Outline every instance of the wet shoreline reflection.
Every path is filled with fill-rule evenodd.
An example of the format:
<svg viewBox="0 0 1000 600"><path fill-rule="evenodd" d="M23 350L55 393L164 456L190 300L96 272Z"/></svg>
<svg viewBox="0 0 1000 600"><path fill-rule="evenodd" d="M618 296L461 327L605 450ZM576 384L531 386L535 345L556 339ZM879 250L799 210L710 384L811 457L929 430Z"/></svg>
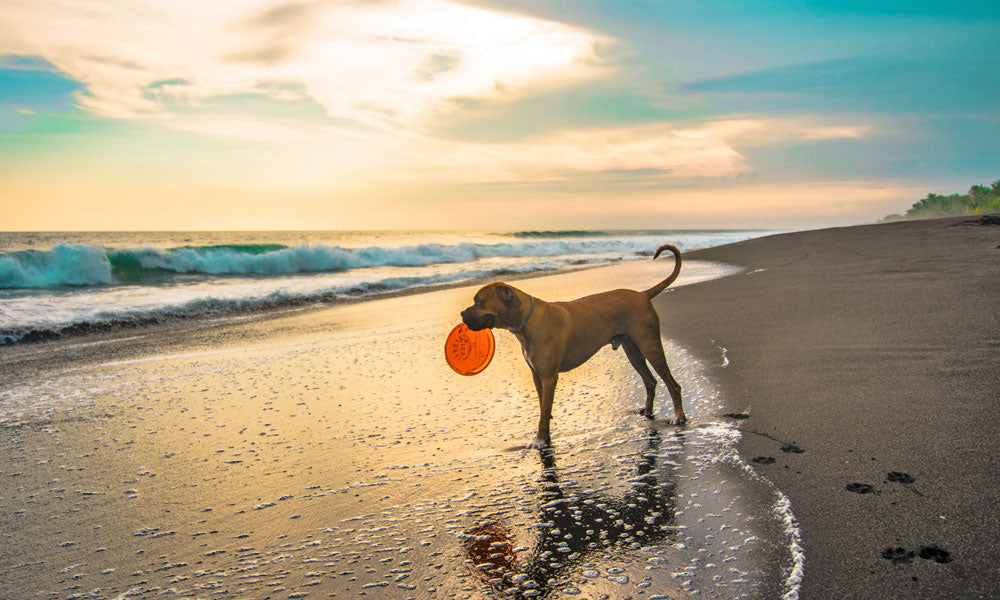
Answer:
<svg viewBox="0 0 1000 600"><path fill-rule="evenodd" d="M511 528L501 520L486 521L466 531L462 541L467 565L497 596L519 598L543 598L558 589L567 594L579 593L579 587L602 575L619 584L628 583L628 575L620 569L610 568L605 574L588 567L588 563L605 555L629 552L670 542L675 535L676 479L671 468L660 468L659 449L662 441L660 432L650 428L643 448L635 455L634 476L628 480L629 488L623 495L614 496L603 490L581 491L572 480L564 480L556 463L556 453L552 448L540 451L541 467L537 541L533 548L518 547ZM581 577L575 580L568 575L580 568L584 569ZM672 442L683 443L683 436L676 435Z"/></svg>

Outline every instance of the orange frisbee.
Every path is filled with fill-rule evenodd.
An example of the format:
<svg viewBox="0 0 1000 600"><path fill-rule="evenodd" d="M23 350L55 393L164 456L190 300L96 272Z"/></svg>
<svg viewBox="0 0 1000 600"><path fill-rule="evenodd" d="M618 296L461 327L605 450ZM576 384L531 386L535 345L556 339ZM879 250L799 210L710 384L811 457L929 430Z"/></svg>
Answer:
<svg viewBox="0 0 1000 600"><path fill-rule="evenodd" d="M463 322L452 329L445 342L445 357L450 367L459 374L469 376L482 372L490 363L494 354L495 342L491 329L485 329L478 331L472 331Z"/></svg>

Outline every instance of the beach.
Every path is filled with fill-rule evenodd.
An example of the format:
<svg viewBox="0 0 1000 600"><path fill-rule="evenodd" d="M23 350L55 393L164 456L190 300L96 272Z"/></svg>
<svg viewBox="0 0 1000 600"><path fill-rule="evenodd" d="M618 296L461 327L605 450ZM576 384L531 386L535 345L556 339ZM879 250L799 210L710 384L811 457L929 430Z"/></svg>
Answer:
<svg viewBox="0 0 1000 600"><path fill-rule="evenodd" d="M538 410L531 378L513 336L498 330L494 363L474 378L458 376L444 363L443 341L477 287L468 285L314 308L283 305L280 315L185 319L0 347L2 424L0 460L0 598L686 598L988 598L997 593L997 426L1000 272L1000 229L969 217L783 234L687 253L680 281L656 299L668 363L684 389L687 426L666 425L670 403L661 383L653 422L634 414L644 397L642 383L622 354L606 347L585 365L560 377L554 412L552 450L528 451ZM514 273L503 275L528 293L557 301L621 286L644 290L670 273L670 260L638 261L522 279Z"/></svg>
<svg viewBox="0 0 1000 600"><path fill-rule="evenodd" d="M720 384L732 409L750 415L741 423L740 454L788 496L801 528L806 561L801 598L995 598L1000 593L998 564L1000 513L997 509L1000 381L1000 230L993 216L904 222L788 234L691 253L694 257L743 266L747 270L737 276L674 290L656 301L666 332L711 365L708 376Z"/></svg>

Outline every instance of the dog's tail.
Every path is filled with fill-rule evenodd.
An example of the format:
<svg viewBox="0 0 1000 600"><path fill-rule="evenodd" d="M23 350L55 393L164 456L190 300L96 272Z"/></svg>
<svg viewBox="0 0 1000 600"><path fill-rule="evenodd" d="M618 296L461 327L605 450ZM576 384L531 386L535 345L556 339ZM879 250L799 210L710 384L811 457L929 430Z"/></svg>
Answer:
<svg viewBox="0 0 1000 600"><path fill-rule="evenodd" d="M657 295L674 282L677 278L681 269L682 260L680 251L674 245L666 244L657 249L653 257L654 261L664 250L668 250L674 254L675 260L674 268L671 274L664 280L644 292L647 297L651 299Z"/></svg>

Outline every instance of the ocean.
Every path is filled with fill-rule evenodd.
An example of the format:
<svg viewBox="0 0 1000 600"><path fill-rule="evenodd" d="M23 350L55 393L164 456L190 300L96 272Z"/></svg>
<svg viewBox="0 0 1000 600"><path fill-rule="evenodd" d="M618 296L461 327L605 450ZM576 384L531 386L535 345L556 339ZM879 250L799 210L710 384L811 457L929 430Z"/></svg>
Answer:
<svg viewBox="0 0 1000 600"><path fill-rule="evenodd" d="M740 241L776 232L759 230L646 230L622 231L419 232L274 231L270 232L78 232L0 233L0 345L50 338L70 333L210 315L215 317L339 302L442 285L456 285L484 278L495 278L649 258L658 246L669 242L686 251Z"/></svg>

